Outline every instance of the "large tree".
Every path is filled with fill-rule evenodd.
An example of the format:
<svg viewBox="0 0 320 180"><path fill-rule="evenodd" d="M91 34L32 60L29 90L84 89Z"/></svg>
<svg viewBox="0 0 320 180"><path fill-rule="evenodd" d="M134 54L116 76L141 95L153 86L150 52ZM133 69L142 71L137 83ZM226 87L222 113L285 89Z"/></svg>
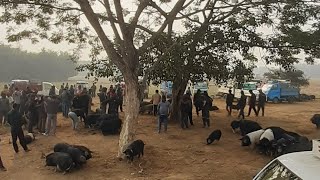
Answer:
<svg viewBox="0 0 320 180"><path fill-rule="evenodd" d="M196 35L201 37L204 30L209 29L218 37L211 40L217 47L225 43L230 45L226 52L230 49L239 50L240 54L243 54L237 45L247 46L244 50L249 51L251 47L267 47L273 58L267 58L268 63L274 62L285 66L289 66L298 60L290 55L292 47L297 51L293 52L298 54L301 47L308 46L306 53L310 55L308 61L312 61L312 57L320 54L315 49L320 43L305 43L306 39L314 41L319 34L314 32L319 26L319 9L319 2L304 0L241 0L237 1L219 0L179 0L175 1L165 0L136 0L135 11L131 12L123 6L129 1L112 0L79 0L57 1L1 0L1 5L4 9L0 20L14 26L24 24L32 24L22 30L18 28L8 28L8 41L16 41L27 38L36 43L40 37L56 43L66 41L77 44L77 48L81 49L85 44L91 44L93 61L99 61L99 54L105 51L111 64L117 66L121 72L127 85L126 112L119 140L119 148L118 155L121 156L123 146L134 138L137 122L139 103L139 88L138 77L139 73L149 74L151 70L155 69L159 63L154 63L145 73L140 57L145 54L148 48L164 31L168 43L166 47L167 51L162 55L166 56L177 43L185 44L189 40L175 41L176 33L182 35L193 29ZM258 32L257 28L266 25L279 30L272 37L264 36ZM187 29L178 31L177 27L182 22L186 24ZM302 26L310 22L312 26L305 27L310 31L305 32ZM89 24L88 28L82 25L81 16L86 18L84 24ZM162 61L168 61L172 59L162 59L161 55L155 59ZM186 75L176 76L185 82ZM249 40L242 36L245 34L251 35ZM215 47L207 51L215 54ZM227 39L221 42L221 36ZM251 43L251 39L256 39L255 43ZM265 41L260 41L262 36ZM294 38L300 35L300 39ZM79 54L75 53L75 58Z"/></svg>

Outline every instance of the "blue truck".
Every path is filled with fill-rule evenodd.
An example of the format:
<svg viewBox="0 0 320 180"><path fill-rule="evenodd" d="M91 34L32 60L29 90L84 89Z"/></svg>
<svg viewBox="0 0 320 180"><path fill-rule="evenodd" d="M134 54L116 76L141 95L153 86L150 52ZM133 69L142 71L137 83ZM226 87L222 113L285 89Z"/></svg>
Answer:
<svg viewBox="0 0 320 180"><path fill-rule="evenodd" d="M266 94L267 100L268 101L270 101L274 103L278 103L283 101L287 101L290 103L291 103L298 100L300 95L300 89L291 85L291 83L287 81L268 81L268 83L264 84L262 88L261 88L264 93Z"/></svg>

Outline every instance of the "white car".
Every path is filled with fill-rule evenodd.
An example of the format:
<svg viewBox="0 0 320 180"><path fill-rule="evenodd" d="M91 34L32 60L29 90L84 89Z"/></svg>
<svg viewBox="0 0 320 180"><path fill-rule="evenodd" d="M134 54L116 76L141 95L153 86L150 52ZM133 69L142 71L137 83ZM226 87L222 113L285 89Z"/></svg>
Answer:
<svg viewBox="0 0 320 180"><path fill-rule="evenodd" d="M283 155L273 160L264 167L253 179L254 180L320 180L320 158L316 156L313 151L304 151L302 152L297 152Z"/></svg>

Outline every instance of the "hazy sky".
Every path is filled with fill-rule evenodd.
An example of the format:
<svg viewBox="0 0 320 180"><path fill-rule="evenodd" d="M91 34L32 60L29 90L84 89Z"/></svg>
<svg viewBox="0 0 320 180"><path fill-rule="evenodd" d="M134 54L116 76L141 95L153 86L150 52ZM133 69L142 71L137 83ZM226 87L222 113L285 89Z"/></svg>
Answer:
<svg viewBox="0 0 320 180"><path fill-rule="evenodd" d="M75 45L71 45L65 42L61 43L57 45L49 42L50 41L44 40L43 40L36 44L32 44L29 40L24 40L19 42L13 43L8 43L6 39L5 40L6 35L6 31L7 25L0 24L0 43L11 45L14 47L18 47L24 50L31 52L37 52L41 51L42 48L49 49L55 51L64 51L71 52ZM133 1L126 0L126 3L123 3L127 8L130 11L135 11L135 7L134 3L131 2ZM89 49L85 49L82 54L80 60L83 61L89 60L89 56L88 56L90 52ZM264 54L264 52L256 48L254 51L259 60ZM177 23L175 25L175 30L178 31L183 31L183 27L181 24ZM261 31L265 33L272 33L270 29L266 28L261 28ZM96 12L99 11L104 11L104 8L96 6L95 8ZM85 17L82 17L82 24L89 25ZM256 66L265 66L265 63L260 60L259 61ZM169 4L170 5L166 5L162 8L169 10L170 8L174 6ZM104 27L106 31L106 32L111 31L110 27ZM29 26L23 26L22 28L26 28ZM272 65L268 65L268 67L273 67Z"/></svg>

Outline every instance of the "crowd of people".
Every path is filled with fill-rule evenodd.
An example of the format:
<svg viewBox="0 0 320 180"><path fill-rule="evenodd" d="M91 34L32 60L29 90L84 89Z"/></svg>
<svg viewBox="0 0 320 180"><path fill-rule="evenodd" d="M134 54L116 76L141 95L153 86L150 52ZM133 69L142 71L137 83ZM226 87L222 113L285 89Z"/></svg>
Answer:
<svg viewBox="0 0 320 180"><path fill-rule="evenodd" d="M189 87L186 92L182 97L180 105L180 109L181 117L180 121L182 129L189 128L189 123L192 127L194 125L192 117L193 104L195 107L197 117L201 111L203 127L210 127L210 115L209 111L213 109L213 99L208 95L207 91L202 92L199 90L195 93L192 101L192 95ZM165 95L160 95L158 90L156 90L152 97L153 108L153 112L154 116L158 116L158 133L160 133L162 124L164 127L164 131L167 131L168 118L171 112L171 106L169 100L168 102ZM226 100L226 109L229 117L232 113L232 109L236 109L239 111L238 118L245 119L245 112L244 112L247 102L248 97L244 93L244 91L241 91L241 96L236 105L234 102L235 98L230 89L228 95L227 93ZM257 117L260 111L262 111L262 116L264 116L264 112L266 100L266 95L260 89L258 100L252 90L248 90L250 94L248 102L249 108L247 116L251 115L252 109ZM256 103L258 108L256 110Z"/></svg>
<svg viewBox="0 0 320 180"><path fill-rule="evenodd" d="M8 86L6 84L1 92L0 105L0 119L1 125L10 125L11 128L12 142L15 153L19 153L19 149L17 143L18 138L22 147L26 152L30 151L25 142L22 126L26 125L28 133L34 133L34 127L41 133L46 136L55 135L57 122L57 115L60 110L62 113L63 117L72 119L73 129L76 130L76 124L75 120L79 117L75 112L83 111L83 118L85 118L91 110L92 100L97 95L99 96L101 112L111 114L118 114L118 110L123 111L122 104L123 106L123 96L124 94L123 89L118 83L114 88L112 84L109 89L109 90L101 85L97 94L96 90L97 90L95 83L88 89L80 85L75 88L75 85L71 85L62 83L57 95L55 86L52 86L49 92L49 96L37 95L37 93L32 91L29 87L23 90L19 90L18 87L14 87L14 92L10 95ZM6 170L2 162L0 156L0 170Z"/></svg>
<svg viewBox="0 0 320 180"><path fill-rule="evenodd" d="M192 127L194 125L192 117L192 113L193 105L195 106L196 112L199 117L200 110L202 113L203 127L210 127L210 114L209 112L212 106L213 100L208 94L207 91L201 92L201 90L197 91L192 100L192 94L189 88L182 97L180 104L180 109L181 117L180 124L182 129L189 128L189 122ZM164 126L165 133L167 130L168 118L170 114L172 109L171 104L167 99L165 95L160 95L157 89L152 97L153 108L154 116L158 116L158 133L160 133L162 125Z"/></svg>
<svg viewBox="0 0 320 180"><path fill-rule="evenodd" d="M8 98L7 87L1 92L0 105L0 116L1 124L9 124L11 127L12 142L15 152L19 152L17 142L17 138L26 152L30 151L24 141L24 134L22 128L23 124L27 124L28 133L33 133L35 125L39 132L46 136L55 135L57 122L57 114L61 109L63 117L72 119L72 127L75 131L79 122L78 117L85 119L88 114L91 110L92 102L92 98L98 96L100 103L100 112L104 114L118 114L119 110L123 112L122 104L123 106L124 91L120 84L112 85L108 88L100 86L98 92L94 83L89 90L87 88L80 85L75 89L73 85L69 86L68 83L61 85L58 95L54 86L50 89L49 96L40 96L33 92L28 86L26 90L19 90L17 87L12 94L13 103L11 104ZM180 104L181 122L181 128L184 129L194 125L192 117L193 106L195 106L197 117L201 113L203 123L203 127L210 127L210 111L213 105L213 100L206 91L202 92L199 89L193 96L189 88L182 97ZM153 109L153 114L158 117L158 133L160 133L163 125L165 133L167 131L168 119L171 113L171 101L167 99L165 95L160 95L157 89L152 97ZM247 102L247 98L242 90L241 96L236 105L233 104L234 98L231 89L226 97L226 109L230 117L235 105L239 112L238 118L242 117L244 120L244 112ZM264 117L264 108L266 100L265 94L260 89L258 103L258 108L256 111L256 96L251 90L250 92L248 117L253 109L257 117L261 109ZM3 165L0 157L0 169L5 170Z"/></svg>

